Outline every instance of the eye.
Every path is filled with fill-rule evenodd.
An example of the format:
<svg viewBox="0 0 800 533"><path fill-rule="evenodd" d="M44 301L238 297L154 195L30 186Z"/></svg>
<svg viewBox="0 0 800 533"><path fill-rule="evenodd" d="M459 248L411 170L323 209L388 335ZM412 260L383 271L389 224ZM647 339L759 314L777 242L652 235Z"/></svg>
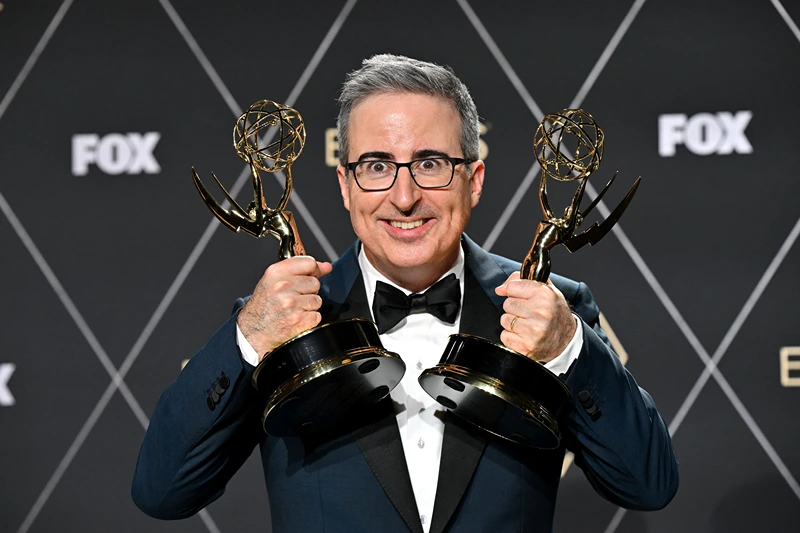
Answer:
<svg viewBox="0 0 800 533"><path fill-rule="evenodd" d="M367 164L368 171L372 173L380 174L387 171L387 166L384 162L380 161L374 161L376 162L371 162Z"/></svg>
<svg viewBox="0 0 800 533"><path fill-rule="evenodd" d="M418 162L416 166L417 170L428 173L432 172L436 172L442 168L442 160L436 159L426 159Z"/></svg>

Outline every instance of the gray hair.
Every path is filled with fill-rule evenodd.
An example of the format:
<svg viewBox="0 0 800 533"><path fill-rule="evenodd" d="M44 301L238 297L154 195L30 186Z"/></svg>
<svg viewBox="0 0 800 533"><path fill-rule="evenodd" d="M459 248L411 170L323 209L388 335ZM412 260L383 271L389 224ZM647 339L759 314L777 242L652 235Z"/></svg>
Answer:
<svg viewBox="0 0 800 533"><path fill-rule="evenodd" d="M387 54L380 54L364 60L361 68L348 74L338 99L339 109L337 124L340 158L340 163L346 166L349 148L348 130L350 117L353 108L367 97L378 94L404 92L439 96L453 103L461 119L460 143L464 158L470 161L479 159L479 125L477 109L467 88L455 74L451 68L402 56Z"/></svg>

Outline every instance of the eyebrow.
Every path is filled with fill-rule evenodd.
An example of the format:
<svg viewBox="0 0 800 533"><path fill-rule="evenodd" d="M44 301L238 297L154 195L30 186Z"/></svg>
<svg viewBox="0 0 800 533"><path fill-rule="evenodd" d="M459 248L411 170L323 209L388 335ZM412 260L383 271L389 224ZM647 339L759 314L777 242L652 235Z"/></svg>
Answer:
<svg viewBox="0 0 800 533"><path fill-rule="evenodd" d="M358 161L371 160L384 160L393 161L394 157L392 153L379 151L373 151L369 152L365 152L359 156ZM414 160L435 157L450 157L446 153L439 150L429 149L422 149L414 152L412 156Z"/></svg>
<svg viewBox="0 0 800 533"><path fill-rule="evenodd" d="M370 159L371 160L393 160L393 155L387 152L375 151L370 152L365 152L359 156L358 161L362 161Z"/></svg>
<svg viewBox="0 0 800 533"><path fill-rule="evenodd" d="M449 155L444 152L438 150L428 149L416 151L413 155L414 159L421 159L435 157L449 157Z"/></svg>

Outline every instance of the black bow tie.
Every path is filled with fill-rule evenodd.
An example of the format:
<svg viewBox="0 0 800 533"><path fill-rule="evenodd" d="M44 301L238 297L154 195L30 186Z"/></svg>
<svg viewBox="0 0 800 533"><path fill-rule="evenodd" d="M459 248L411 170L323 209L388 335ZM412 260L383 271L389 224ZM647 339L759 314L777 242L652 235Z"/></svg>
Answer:
<svg viewBox="0 0 800 533"><path fill-rule="evenodd" d="M427 312L448 323L453 324L458 316L461 298L461 291L459 281L455 274L451 274L436 283L423 293L419 294L415 293L407 296L400 290L386 283L380 281L376 281L376 289L372 308L374 317L379 328L379 335L387 332L407 316L412 313Z"/></svg>

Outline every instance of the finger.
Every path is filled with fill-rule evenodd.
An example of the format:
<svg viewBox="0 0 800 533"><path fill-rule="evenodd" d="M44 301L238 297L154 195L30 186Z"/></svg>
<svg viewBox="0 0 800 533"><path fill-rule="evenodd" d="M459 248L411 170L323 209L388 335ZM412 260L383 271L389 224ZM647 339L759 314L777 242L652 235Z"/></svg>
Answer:
<svg viewBox="0 0 800 533"><path fill-rule="evenodd" d="M543 283L531 280L522 280L518 279L509 281L506 285L507 296L515 298L528 299L542 297L545 291L549 292L546 285Z"/></svg>
<svg viewBox="0 0 800 533"><path fill-rule="evenodd" d="M528 319L541 320L548 322L557 314L569 309L565 300L560 302L557 296L553 293L545 288L545 292L531 298L519 298L507 297L502 306L504 312L513 315Z"/></svg>
<svg viewBox="0 0 800 533"><path fill-rule="evenodd" d="M293 276L285 280L288 282L290 290L299 294L310 295L318 293L320 288L320 282L317 277L309 276Z"/></svg>
<svg viewBox="0 0 800 533"><path fill-rule="evenodd" d="M506 287L508 283L512 280L519 279L519 273L520 272L516 271L511 274L508 277L503 283L502 285L498 286L495 290L496 294L500 296L505 296L507 295L506 291Z"/></svg>
<svg viewBox="0 0 800 533"><path fill-rule="evenodd" d="M317 270L314 275L318 278L328 274L332 271L332 264L329 262L317 262Z"/></svg>
<svg viewBox="0 0 800 533"><path fill-rule="evenodd" d="M299 296L297 301L298 305L302 310L307 311L318 311L322 304L322 299L319 295L315 294L308 294Z"/></svg>
<svg viewBox="0 0 800 533"><path fill-rule="evenodd" d="M278 262L272 265L269 269L274 269L278 274L287 275L297 275L316 276L318 269L318 262L311 256L294 256Z"/></svg>
<svg viewBox="0 0 800 533"><path fill-rule="evenodd" d="M569 304L560 292L556 293L543 286L541 291L537 292L533 297L527 298L520 298L508 297L503 303L502 307L505 312L517 316L539 320L549 321L565 312L570 313L571 311Z"/></svg>
<svg viewBox="0 0 800 533"><path fill-rule="evenodd" d="M523 316L518 313L524 312L524 302L525 301L508 297L503 303L502 308L505 313L514 316Z"/></svg>
<svg viewBox="0 0 800 533"><path fill-rule="evenodd" d="M505 347L533 360L543 364L545 359L538 346L537 342L516 333L504 330L500 335L501 341ZM515 324L515 332L517 327ZM547 360L553 359L549 357Z"/></svg>
<svg viewBox="0 0 800 533"><path fill-rule="evenodd" d="M281 341L283 343L317 326L321 321L321 316L320 312L311 311L307 312L303 312L293 317L292 323L286 331L286 337Z"/></svg>
<svg viewBox="0 0 800 533"><path fill-rule="evenodd" d="M500 339L502 343L505 347L517 352L525 356L526 351L524 347L523 339L515 333L505 330L500 333Z"/></svg>
<svg viewBox="0 0 800 533"><path fill-rule="evenodd" d="M512 314L508 313L504 313L500 319L500 323L504 330L514 333L518 333L521 324L522 317Z"/></svg>
<svg viewBox="0 0 800 533"><path fill-rule="evenodd" d="M312 312L307 312L303 314L302 327L298 334L317 326L321 321L321 313L314 311Z"/></svg>

